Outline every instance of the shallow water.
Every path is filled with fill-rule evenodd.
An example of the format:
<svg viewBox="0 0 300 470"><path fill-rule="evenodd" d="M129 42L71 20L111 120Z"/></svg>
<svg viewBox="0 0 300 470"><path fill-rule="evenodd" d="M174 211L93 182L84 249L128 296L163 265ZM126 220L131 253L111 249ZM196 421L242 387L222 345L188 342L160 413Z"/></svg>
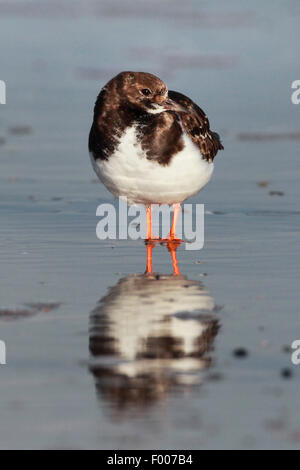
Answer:
<svg viewBox="0 0 300 470"><path fill-rule="evenodd" d="M163 2L120 2L66 1L0 2L0 41L4 46L1 58L0 78L7 83L7 105L0 105L1 184L0 189L0 338L7 344L7 365L0 367L0 448L191 448L300 448L300 416L298 405L299 371L283 348L299 337L299 234L300 228L299 191L299 139L283 138L286 133L298 133L300 107L291 104L291 82L298 77L300 8L297 1L272 1L272 10L258 2L231 1L224 5L219 2ZM222 135L225 151L217 157L214 178L205 190L191 201L205 203L205 248L201 251L186 251L183 245L177 251L182 278L173 277L170 255L165 247L157 246L152 253L156 278L144 278L146 248L141 241L99 241L96 237L96 207L101 202L113 202L112 196L95 180L87 154L87 141L94 99L104 82L120 69L144 69L165 78L170 88L186 92L206 109L214 128ZM243 358L235 357L232 352L242 347L249 353ZM277 138L252 139L255 134L274 134ZM292 378L283 379L281 370L291 368Z"/></svg>

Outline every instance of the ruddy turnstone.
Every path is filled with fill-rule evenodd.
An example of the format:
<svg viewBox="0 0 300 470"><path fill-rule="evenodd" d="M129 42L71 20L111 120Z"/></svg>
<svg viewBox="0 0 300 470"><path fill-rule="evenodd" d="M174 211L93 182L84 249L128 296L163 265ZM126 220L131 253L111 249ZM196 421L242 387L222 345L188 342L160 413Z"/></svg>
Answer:
<svg viewBox="0 0 300 470"><path fill-rule="evenodd" d="M180 93L168 90L164 82L150 73L125 71L120 73L106 84L97 98L94 109L94 117L89 137L89 149L94 170L107 189L117 197L125 198L129 204L144 204L147 209L147 239L152 240L151 217L151 204L166 204L175 206L170 235L170 239L174 238L176 225L181 202L197 193L210 181L214 167L214 158L219 150L223 148L218 134L211 131L208 119L203 111L189 98Z"/></svg>

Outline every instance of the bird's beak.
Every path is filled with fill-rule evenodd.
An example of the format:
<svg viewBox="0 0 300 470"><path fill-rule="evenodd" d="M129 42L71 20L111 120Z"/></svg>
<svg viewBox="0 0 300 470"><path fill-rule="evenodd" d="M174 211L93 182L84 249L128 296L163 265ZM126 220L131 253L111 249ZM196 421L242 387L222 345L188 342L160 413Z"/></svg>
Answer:
<svg viewBox="0 0 300 470"><path fill-rule="evenodd" d="M188 112L187 109L178 103L177 103L169 98L168 98L163 102L162 106L163 106L165 110L168 110L176 112L181 112L185 113Z"/></svg>

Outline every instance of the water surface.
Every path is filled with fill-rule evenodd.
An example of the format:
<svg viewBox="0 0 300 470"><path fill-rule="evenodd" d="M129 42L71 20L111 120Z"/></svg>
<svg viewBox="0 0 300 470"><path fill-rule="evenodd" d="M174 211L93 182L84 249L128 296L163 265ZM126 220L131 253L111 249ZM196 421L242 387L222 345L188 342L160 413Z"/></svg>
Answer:
<svg viewBox="0 0 300 470"><path fill-rule="evenodd" d="M0 366L0 448L106 448L197 448L300 448L300 417L298 409L299 371L291 362L286 346L299 337L300 326L299 313L299 140L285 135L299 132L299 108L291 103L290 83L298 77L300 7L296 1L273 1L272 6L233 0L227 2L169 1L164 2L106 1L0 1L0 41L2 45L0 77L7 85L7 104L0 107L1 168L0 183L0 337L7 345L7 366ZM146 249L142 241L98 241L95 234L97 204L116 201L100 184L95 184L86 149L94 99L106 80L122 69L143 70L158 74L173 89L187 93L207 111L214 129L222 135L225 151L217 156L215 174L209 186L191 202L206 203L205 248L200 252L186 251L182 245L177 252L182 277L174 278L168 249L158 245L152 253L156 277L144 277ZM292 371L291 379L284 379L280 372L287 367ZM234 357L236 348L248 351L245 358Z"/></svg>

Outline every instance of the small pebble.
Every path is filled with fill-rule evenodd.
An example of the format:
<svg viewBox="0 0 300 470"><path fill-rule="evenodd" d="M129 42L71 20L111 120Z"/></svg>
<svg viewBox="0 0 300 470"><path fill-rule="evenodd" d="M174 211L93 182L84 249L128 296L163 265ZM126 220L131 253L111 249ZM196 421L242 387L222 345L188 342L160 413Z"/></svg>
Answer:
<svg viewBox="0 0 300 470"><path fill-rule="evenodd" d="M237 358L246 358L248 355L249 354L247 350L246 349L241 347L242 348L238 348L233 351L233 355Z"/></svg>
<svg viewBox="0 0 300 470"><path fill-rule="evenodd" d="M284 192L280 191L270 191L269 194L271 196L284 196Z"/></svg>
<svg viewBox="0 0 300 470"><path fill-rule="evenodd" d="M10 128L9 129L9 133L15 135L27 135L32 133L33 131L33 129L29 126L15 126Z"/></svg>
<svg viewBox="0 0 300 470"><path fill-rule="evenodd" d="M281 377L285 379L287 379L291 378L293 374L291 369L287 368L285 368L281 370Z"/></svg>
<svg viewBox="0 0 300 470"><path fill-rule="evenodd" d="M266 187L270 184L269 183L268 181L260 181L256 183L258 185L256 186L262 187Z"/></svg>
<svg viewBox="0 0 300 470"><path fill-rule="evenodd" d="M217 372L213 372L215 373L211 373L208 377L209 380L214 381L220 381L224 379L224 377L221 373Z"/></svg>

